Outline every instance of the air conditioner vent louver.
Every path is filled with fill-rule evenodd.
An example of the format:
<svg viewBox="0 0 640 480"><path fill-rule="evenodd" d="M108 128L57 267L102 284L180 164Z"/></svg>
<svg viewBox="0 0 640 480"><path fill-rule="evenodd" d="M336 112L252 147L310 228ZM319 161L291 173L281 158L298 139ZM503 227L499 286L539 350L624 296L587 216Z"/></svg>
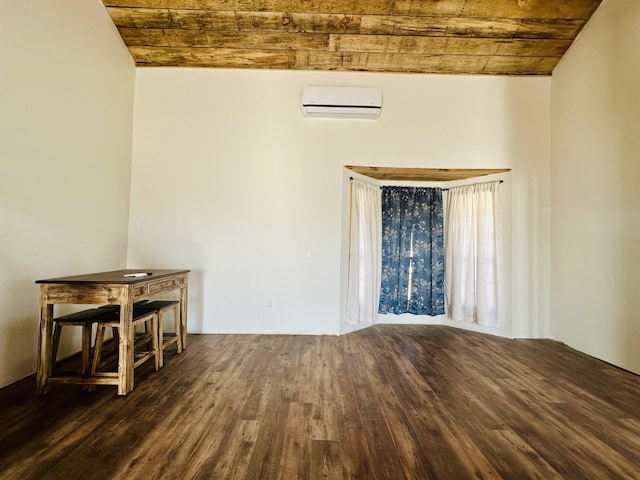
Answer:
<svg viewBox="0 0 640 480"><path fill-rule="evenodd" d="M342 118L375 119L379 117L382 105L382 92L378 88L344 87L312 86L303 88L302 99L302 108L303 116L308 117Z"/></svg>

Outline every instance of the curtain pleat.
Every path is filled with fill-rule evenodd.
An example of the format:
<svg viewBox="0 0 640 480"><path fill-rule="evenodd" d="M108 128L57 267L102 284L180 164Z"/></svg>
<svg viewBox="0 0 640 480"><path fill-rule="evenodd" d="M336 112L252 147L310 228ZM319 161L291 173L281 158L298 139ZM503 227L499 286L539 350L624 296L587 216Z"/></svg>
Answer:
<svg viewBox="0 0 640 480"><path fill-rule="evenodd" d="M500 322L500 280L502 260L502 246L500 181L452 188L448 191L446 233L446 262L445 285L448 316L457 321L473 322L486 326L498 326Z"/></svg>
<svg viewBox="0 0 640 480"><path fill-rule="evenodd" d="M381 214L381 195L379 186L374 185L354 179L351 184L349 258L349 270L348 274L346 322L354 325L375 322L377 318L380 293L380 274Z"/></svg>
<svg viewBox="0 0 640 480"><path fill-rule="evenodd" d="M380 313L434 315L445 313L444 290L444 236L442 190L438 188L396 187L382 187L382 272L380 306Z"/></svg>

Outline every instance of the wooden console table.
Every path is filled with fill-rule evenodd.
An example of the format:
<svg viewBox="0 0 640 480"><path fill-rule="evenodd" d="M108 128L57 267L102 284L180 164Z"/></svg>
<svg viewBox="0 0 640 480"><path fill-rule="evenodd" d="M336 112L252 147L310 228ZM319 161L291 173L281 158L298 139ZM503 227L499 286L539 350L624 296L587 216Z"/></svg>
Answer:
<svg viewBox="0 0 640 480"><path fill-rule="evenodd" d="M180 319L183 335L183 348L186 348L188 270L122 270L41 280L35 282L40 285L40 328L37 364L37 393L41 395L47 392L51 383L70 383L118 385L118 395L125 395L134 389L134 329L132 325L133 303L139 301L153 298L175 290L180 291ZM82 377L52 376L53 367L52 348L54 304L100 304L120 305L120 336L117 373ZM131 276L145 272L147 275Z"/></svg>

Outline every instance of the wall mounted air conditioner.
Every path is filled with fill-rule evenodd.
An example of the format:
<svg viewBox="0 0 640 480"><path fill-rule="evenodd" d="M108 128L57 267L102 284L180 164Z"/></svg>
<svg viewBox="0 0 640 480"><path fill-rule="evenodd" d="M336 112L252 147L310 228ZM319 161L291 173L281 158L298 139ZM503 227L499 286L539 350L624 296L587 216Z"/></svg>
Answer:
<svg viewBox="0 0 640 480"><path fill-rule="evenodd" d="M382 91L377 88L318 86L309 86L303 88L302 97L302 111L304 117L346 118L369 119L377 119L380 115L382 104Z"/></svg>

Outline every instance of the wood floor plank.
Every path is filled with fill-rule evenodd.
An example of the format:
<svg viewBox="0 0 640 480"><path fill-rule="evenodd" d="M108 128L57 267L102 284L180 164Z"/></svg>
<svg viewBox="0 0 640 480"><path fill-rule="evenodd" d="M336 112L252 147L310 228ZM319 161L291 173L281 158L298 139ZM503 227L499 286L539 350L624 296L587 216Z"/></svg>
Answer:
<svg viewBox="0 0 640 480"><path fill-rule="evenodd" d="M559 480L564 478L550 465L525 441L516 433L511 430L485 430L482 435L474 436L474 442L484 451L489 452L494 461L497 470L502 477L508 479L522 479L529 478L543 480Z"/></svg>
<svg viewBox="0 0 640 480"><path fill-rule="evenodd" d="M220 454L216 460L207 468L197 473L211 472L210 478L241 479L246 478L250 460L260 428L260 422L253 420L241 420L233 425L230 433L223 443Z"/></svg>
<svg viewBox="0 0 640 480"><path fill-rule="evenodd" d="M290 405L283 441L283 454L280 460L280 464L277 479L281 480L285 480L293 478L306 479L310 478L311 472L311 447L312 439L310 422L312 414L312 404L293 402Z"/></svg>
<svg viewBox="0 0 640 480"><path fill-rule="evenodd" d="M284 449L284 441L289 410L290 406L289 402L282 398L282 394L279 388L273 388L266 394L270 396L269 406L260 422L260 428L247 469L247 479L273 479L278 477L279 468Z"/></svg>
<svg viewBox="0 0 640 480"><path fill-rule="evenodd" d="M373 467L373 475L370 480L402 480L407 478L399 458L394 447L393 437L388 425L382 418L364 418L362 422L367 441L368 449Z"/></svg>
<svg viewBox="0 0 640 480"><path fill-rule="evenodd" d="M311 473L310 478L313 480L336 479L343 477L339 451L340 447L337 441L317 440L313 440L311 451ZM288 477L291 478L302 478L300 477Z"/></svg>
<svg viewBox="0 0 640 480"><path fill-rule="evenodd" d="M260 479L273 480L306 479L493 479L640 479L640 377L549 340L513 340L440 326L402 325L378 325L342 337L281 335L190 335L190 347L181 354L169 349L162 369L157 372L148 364L136 370L136 389L125 397L118 397L113 387L102 386L89 393L70 385L54 385L47 396L35 397L35 378L29 378L0 390L0 476L3 480L68 479Z"/></svg>
<svg viewBox="0 0 640 480"><path fill-rule="evenodd" d="M348 361L345 357L355 355L351 353L347 353L348 349L344 348L342 355L343 359L337 379L339 387L336 401L338 420L338 437L341 448L340 453L344 479L368 479L373 478L373 467L362 422L362 418L359 412L357 398L356 386L349 374L347 368ZM349 343L345 341L341 343L343 347Z"/></svg>

